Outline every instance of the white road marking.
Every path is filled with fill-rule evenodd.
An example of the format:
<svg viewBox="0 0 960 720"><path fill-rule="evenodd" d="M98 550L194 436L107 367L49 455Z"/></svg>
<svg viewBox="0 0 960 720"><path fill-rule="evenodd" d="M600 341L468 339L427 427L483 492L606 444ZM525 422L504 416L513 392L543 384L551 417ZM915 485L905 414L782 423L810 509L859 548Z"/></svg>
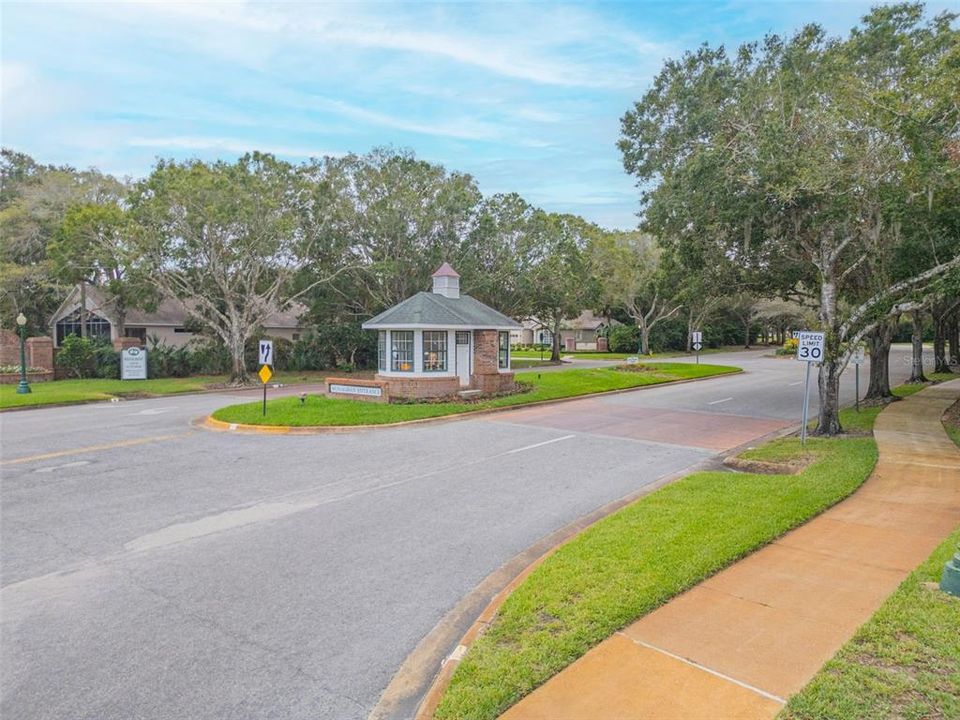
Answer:
<svg viewBox="0 0 960 720"><path fill-rule="evenodd" d="M726 398L714 401L707 403L710 405L714 405L726 402L735 399L732 397L728 397Z"/></svg>
<svg viewBox="0 0 960 720"><path fill-rule="evenodd" d="M789 383L789 386L795 386L803 384L804 381L796 381L798 382Z"/></svg>
<svg viewBox="0 0 960 720"><path fill-rule="evenodd" d="M146 409L135 413L129 414L132 416L136 415L140 416L145 415L158 415L176 409L176 407L169 407L171 408L159 409Z"/></svg>
<svg viewBox="0 0 960 720"><path fill-rule="evenodd" d="M90 461L85 460L81 460L54 466L52 466L41 468L34 470L35 473L48 473L63 469L90 464Z"/></svg>
<svg viewBox="0 0 960 720"><path fill-rule="evenodd" d="M508 451L504 454L508 455L525 451L539 447L573 438L576 436L573 433L565 436L530 445Z"/></svg>

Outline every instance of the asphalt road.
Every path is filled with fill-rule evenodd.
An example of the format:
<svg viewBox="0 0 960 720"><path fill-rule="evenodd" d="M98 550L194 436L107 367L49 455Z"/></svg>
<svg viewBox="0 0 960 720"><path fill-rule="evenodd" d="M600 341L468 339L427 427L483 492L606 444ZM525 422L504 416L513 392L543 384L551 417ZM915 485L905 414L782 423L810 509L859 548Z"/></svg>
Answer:
<svg viewBox="0 0 960 720"><path fill-rule="evenodd" d="M191 426L191 421L237 399L236 394L198 395L6 413L0 419L3 482L0 491L0 627L3 718L285 718L365 718L415 644L485 576L547 534L642 486L715 458L718 452L799 420L804 366L754 352L705 356L707 362L741 365L746 374L432 425L318 436L277 436L211 432ZM893 381L906 379L910 362L905 348L894 349ZM852 401L852 371L843 382L844 400Z"/></svg>

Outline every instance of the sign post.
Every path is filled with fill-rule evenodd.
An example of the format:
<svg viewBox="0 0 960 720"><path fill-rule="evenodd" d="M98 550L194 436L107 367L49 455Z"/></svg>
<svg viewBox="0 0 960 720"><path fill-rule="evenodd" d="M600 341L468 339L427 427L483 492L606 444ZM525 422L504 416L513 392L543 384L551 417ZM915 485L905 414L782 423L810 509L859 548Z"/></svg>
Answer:
<svg viewBox="0 0 960 720"><path fill-rule="evenodd" d="M802 331L798 333L798 344L796 360L807 362L806 370L801 432L801 444L805 445L807 433L809 398L810 370L811 364L821 362L824 356L825 342L825 333L821 332Z"/></svg>
<svg viewBox="0 0 960 720"><path fill-rule="evenodd" d="M696 352L696 364L699 364L700 352L702 348L702 332L698 330L692 332L692 343L693 348Z"/></svg>
<svg viewBox="0 0 960 720"><path fill-rule="evenodd" d="M855 404L856 412L859 413L859 397L860 393L859 386L859 373L860 367L863 363L865 358L865 352L864 347L861 345L855 348L851 360L855 366Z"/></svg>
<svg viewBox="0 0 960 720"><path fill-rule="evenodd" d="M258 375L261 380L263 387L263 394L262 415L266 416L267 384L273 374L271 367L273 364L273 342L269 340L261 340L259 343L259 363L261 366Z"/></svg>

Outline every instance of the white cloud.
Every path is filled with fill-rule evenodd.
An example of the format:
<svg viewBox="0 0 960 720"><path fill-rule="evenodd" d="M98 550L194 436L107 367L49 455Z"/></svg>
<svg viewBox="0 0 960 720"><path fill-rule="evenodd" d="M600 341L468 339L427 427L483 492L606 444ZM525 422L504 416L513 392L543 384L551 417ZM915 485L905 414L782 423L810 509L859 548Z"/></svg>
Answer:
<svg viewBox="0 0 960 720"><path fill-rule="evenodd" d="M125 144L132 147L190 150L218 150L242 154L256 150L284 157L321 157L341 154L316 148L272 144L237 138L192 136L171 136L167 137L136 137L128 139Z"/></svg>

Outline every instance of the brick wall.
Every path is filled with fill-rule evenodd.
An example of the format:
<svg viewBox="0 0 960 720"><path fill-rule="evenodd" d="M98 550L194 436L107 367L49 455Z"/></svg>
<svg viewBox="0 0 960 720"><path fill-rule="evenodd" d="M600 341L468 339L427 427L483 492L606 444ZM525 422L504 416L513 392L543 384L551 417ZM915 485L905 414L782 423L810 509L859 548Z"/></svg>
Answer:
<svg viewBox="0 0 960 720"><path fill-rule="evenodd" d="M390 397L413 399L440 398L456 396L461 389L458 377L439 377L435 378L423 377L406 377L400 378L391 376L387 377L378 375L374 379L388 383Z"/></svg>
<svg viewBox="0 0 960 720"><path fill-rule="evenodd" d="M27 338L25 345L25 359L28 367L39 368L47 370L53 370L53 341L50 337L41 336ZM3 328L0 332L0 365L20 366L19 336L14 332Z"/></svg>
<svg viewBox="0 0 960 720"><path fill-rule="evenodd" d="M473 371L474 375L481 375L498 373L498 332L494 330L476 330L474 334L474 358Z"/></svg>

